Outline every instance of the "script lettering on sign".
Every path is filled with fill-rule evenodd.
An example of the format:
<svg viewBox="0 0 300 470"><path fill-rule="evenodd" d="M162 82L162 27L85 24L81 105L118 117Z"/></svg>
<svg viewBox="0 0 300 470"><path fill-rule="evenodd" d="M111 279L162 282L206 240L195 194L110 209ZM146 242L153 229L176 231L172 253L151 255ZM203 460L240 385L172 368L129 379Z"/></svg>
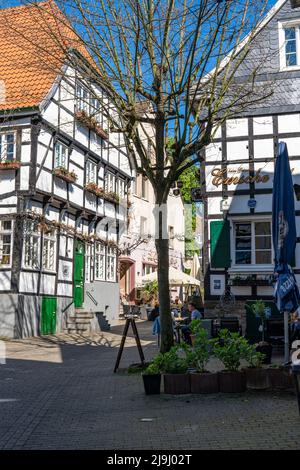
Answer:
<svg viewBox="0 0 300 470"><path fill-rule="evenodd" d="M213 177L212 182L213 185L218 187L223 184L228 185L234 184L235 185L246 183L244 184L255 183L265 183L269 181L270 177L269 175L262 175L261 173L262 169L258 169L253 176L247 175L241 175L243 174L236 175L238 173L247 171L243 168L236 169L238 170L214 168L211 173ZM229 176L230 173L235 173L234 176Z"/></svg>

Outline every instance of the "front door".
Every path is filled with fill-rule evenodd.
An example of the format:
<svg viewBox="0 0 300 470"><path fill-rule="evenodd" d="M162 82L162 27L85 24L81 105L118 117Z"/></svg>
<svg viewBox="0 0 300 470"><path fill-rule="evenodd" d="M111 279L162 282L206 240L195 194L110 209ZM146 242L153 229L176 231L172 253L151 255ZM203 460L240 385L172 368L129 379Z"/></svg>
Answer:
<svg viewBox="0 0 300 470"><path fill-rule="evenodd" d="M84 243L76 239L75 243L75 247L74 270L74 304L76 308L82 307L84 299L84 267L85 263L84 254Z"/></svg>
<svg viewBox="0 0 300 470"><path fill-rule="evenodd" d="M56 317L57 303L57 299L52 297L43 297L42 302L41 328L41 335L55 334L56 332Z"/></svg>

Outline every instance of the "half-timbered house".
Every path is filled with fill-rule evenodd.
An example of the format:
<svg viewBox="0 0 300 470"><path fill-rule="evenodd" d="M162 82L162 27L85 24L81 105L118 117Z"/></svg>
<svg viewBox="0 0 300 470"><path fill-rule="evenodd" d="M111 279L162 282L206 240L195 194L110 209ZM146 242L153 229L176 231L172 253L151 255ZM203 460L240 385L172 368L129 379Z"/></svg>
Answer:
<svg viewBox="0 0 300 470"><path fill-rule="evenodd" d="M294 183L299 185L300 179L300 2L289 0L279 0L270 11L266 18L261 24L245 60L236 73L237 80L246 82L251 68L263 62L256 80L263 87L272 87L273 93L271 97L245 110L233 119L229 120L219 128L212 143L206 148L202 179L204 190L204 242L203 253L205 277L205 297L207 301L218 301L228 284L237 300L263 298L272 299L273 289L269 281L273 271L273 257L271 233L273 181L275 159L279 140L287 143ZM299 283L300 280L300 202L295 199L297 232L297 243L294 269Z"/></svg>
<svg viewBox="0 0 300 470"><path fill-rule="evenodd" d="M125 199L131 174L122 134L110 134L107 117L108 110L112 108L109 97L99 84L87 83L85 74L71 66L56 48L55 34L45 33L45 25L50 24L52 33L59 23L46 13L48 8L56 8L52 2L45 2L45 9L37 9L34 5L0 10L0 247L0 337L20 337L66 331L85 331L89 324L94 330L105 323L105 318L112 323L119 316L119 288L117 274L117 253L118 227L124 218L121 201ZM72 54L77 54L87 66L93 66L86 52L73 46ZM39 58L35 56L37 49L39 45ZM58 75L57 66L62 70Z"/></svg>

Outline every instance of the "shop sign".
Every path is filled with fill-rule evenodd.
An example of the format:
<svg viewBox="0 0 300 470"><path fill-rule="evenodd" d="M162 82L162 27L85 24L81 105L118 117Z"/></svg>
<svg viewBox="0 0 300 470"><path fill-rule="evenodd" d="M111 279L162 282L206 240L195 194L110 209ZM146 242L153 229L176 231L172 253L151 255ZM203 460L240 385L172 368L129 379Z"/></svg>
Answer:
<svg viewBox="0 0 300 470"><path fill-rule="evenodd" d="M228 185L234 184L234 185L254 183L267 183L271 177L268 175L261 175L262 168L258 169L252 177L250 174L246 175L240 174L244 171L248 171L242 168L238 168L237 170L233 169L219 168L214 168L211 173L213 177L212 184L217 187L223 184ZM231 173L235 174L232 177L227 175Z"/></svg>

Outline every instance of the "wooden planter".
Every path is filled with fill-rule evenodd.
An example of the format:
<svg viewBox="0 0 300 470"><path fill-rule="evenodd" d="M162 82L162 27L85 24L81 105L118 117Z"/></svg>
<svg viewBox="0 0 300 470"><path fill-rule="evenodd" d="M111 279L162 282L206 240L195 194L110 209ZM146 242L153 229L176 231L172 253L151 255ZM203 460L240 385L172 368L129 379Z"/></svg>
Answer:
<svg viewBox="0 0 300 470"><path fill-rule="evenodd" d="M294 380L293 376L288 373L288 372L281 368L270 368L266 371L268 372L268 376L271 388L274 389L289 389L294 388Z"/></svg>
<svg viewBox="0 0 300 470"><path fill-rule="evenodd" d="M247 389L256 390L264 390L270 388L270 383L269 379L268 370L267 369L259 368L247 368L245 369L246 379L246 383Z"/></svg>
<svg viewBox="0 0 300 470"><path fill-rule="evenodd" d="M14 161L10 162L4 163L2 161L0 164L0 170L14 170L19 169L21 165L20 162Z"/></svg>
<svg viewBox="0 0 300 470"><path fill-rule="evenodd" d="M219 391L219 382L218 373L194 373L190 375L191 387L191 393L199 394L203 394L218 393Z"/></svg>
<svg viewBox="0 0 300 470"><path fill-rule="evenodd" d="M164 377L164 392L167 394L186 394L191 392L190 379L190 374L165 374Z"/></svg>
<svg viewBox="0 0 300 470"><path fill-rule="evenodd" d="M104 196L104 192L100 190L102 189L100 188L94 188L86 186L85 188L86 190L87 191L97 196L98 197L102 197Z"/></svg>
<svg viewBox="0 0 300 470"><path fill-rule="evenodd" d="M148 374L144 374L142 375L143 379L145 394L147 395L160 394L161 378L161 374L154 374L152 375Z"/></svg>
<svg viewBox="0 0 300 470"><path fill-rule="evenodd" d="M108 194L105 194L104 192L103 197L104 199L109 202L117 204L119 203L119 197L118 199L117 194L115 197Z"/></svg>
<svg viewBox="0 0 300 470"><path fill-rule="evenodd" d="M54 170L54 175L59 178L69 183L75 183L77 179L77 178L69 173L64 173L59 170Z"/></svg>
<svg viewBox="0 0 300 470"><path fill-rule="evenodd" d="M240 393L246 391L246 376L244 371L238 371L234 372L226 371L220 371L219 374L219 388L220 392L225 393Z"/></svg>

